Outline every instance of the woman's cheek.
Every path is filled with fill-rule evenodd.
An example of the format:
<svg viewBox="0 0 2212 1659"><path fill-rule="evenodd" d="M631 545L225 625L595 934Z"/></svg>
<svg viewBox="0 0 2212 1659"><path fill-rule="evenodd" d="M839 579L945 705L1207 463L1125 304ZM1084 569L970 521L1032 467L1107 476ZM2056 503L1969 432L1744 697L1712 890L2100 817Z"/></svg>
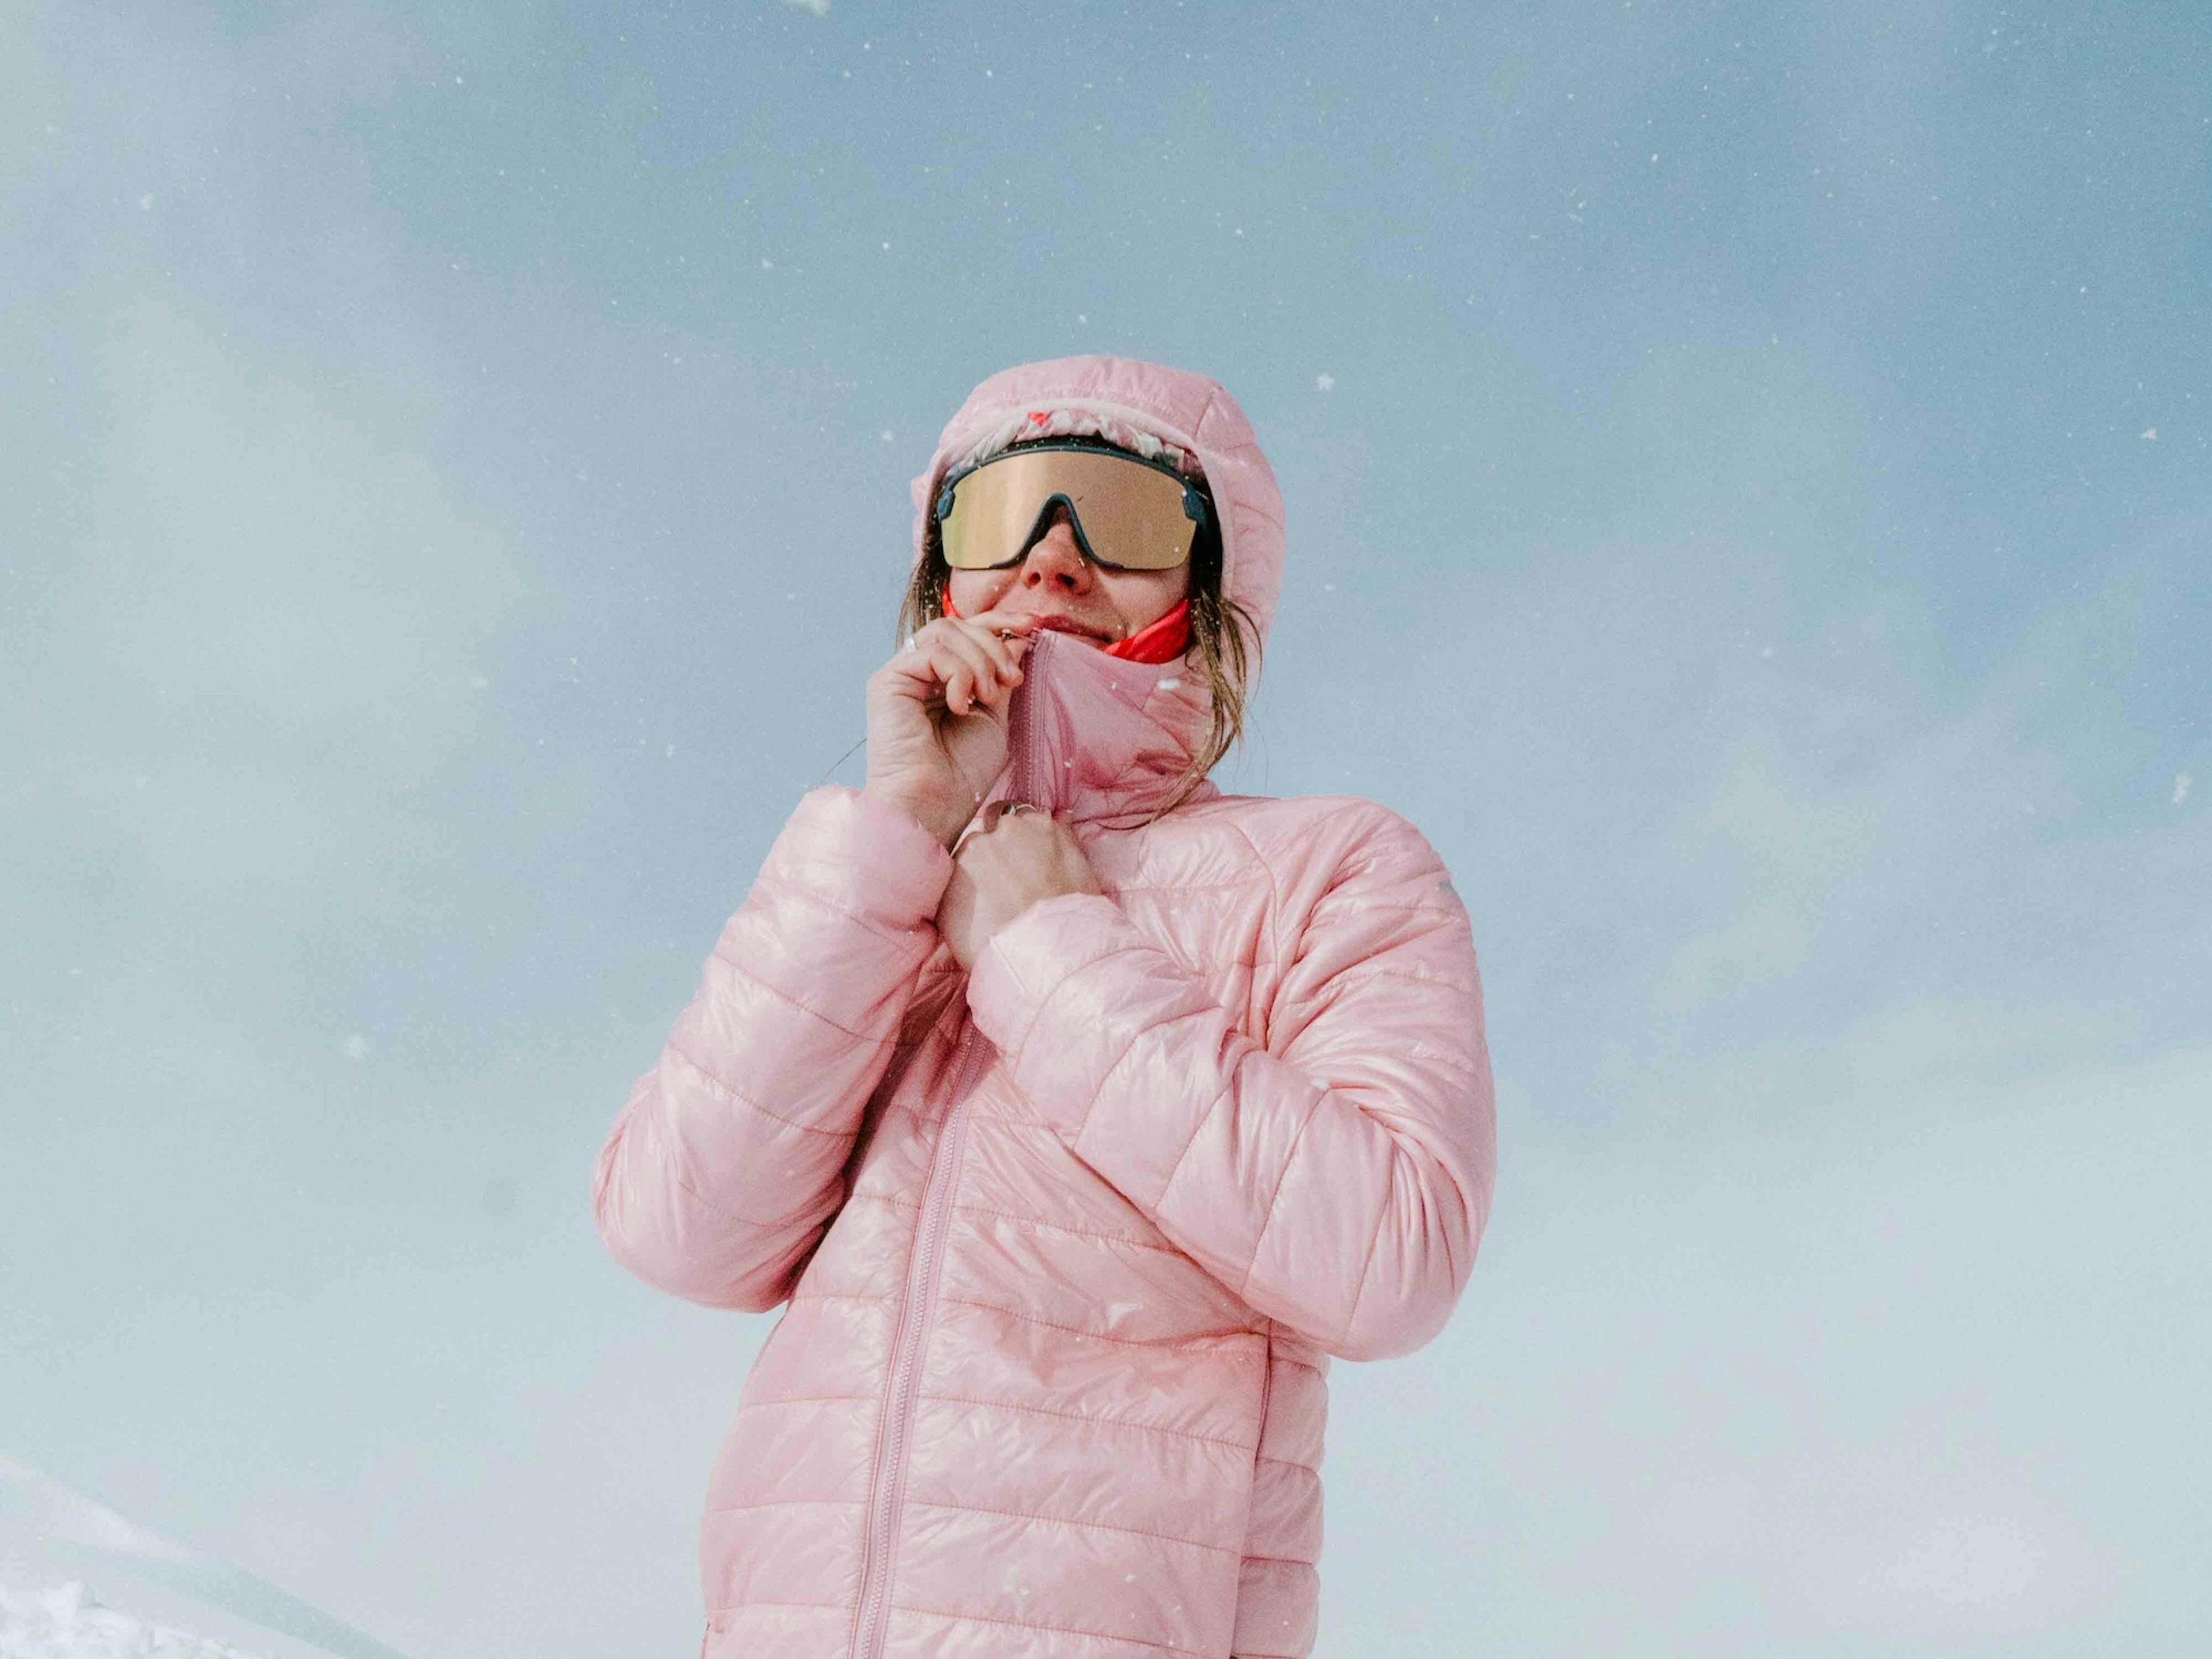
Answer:
<svg viewBox="0 0 2212 1659"><path fill-rule="evenodd" d="M949 586L953 603L963 616L973 616L994 607L1012 584L1012 577L973 575L968 573L952 572Z"/></svg>

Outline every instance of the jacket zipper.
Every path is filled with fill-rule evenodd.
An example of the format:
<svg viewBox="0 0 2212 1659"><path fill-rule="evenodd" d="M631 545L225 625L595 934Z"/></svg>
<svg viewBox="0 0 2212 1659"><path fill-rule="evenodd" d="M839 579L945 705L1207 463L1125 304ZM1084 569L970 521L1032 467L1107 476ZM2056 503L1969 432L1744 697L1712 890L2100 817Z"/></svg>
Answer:
<svg viewBox="0 0 2212 1659"><path fill-rule="evenodd" d="M884 1431L879 1436L876 1504L869 1520L864 1577L854 1652L861 1659L880 1659L887 1637L889 1583L896 1521L903 1501L908 1446L919 1380L921 1347L933 1311L943 1243L958 1164L969 1093L987 1055L988 1045L970 1024L963 1033L952 1071L951 1102L933 1154L895 1345Z"/></svg>
<svg viewBox="0 0 2212 1659"><path fill-rule="evenodd" d="M964 1027L951 1071L950 1104L932 1157L894 1347L883 1424L878 1437L877 1472L864 1547L863 1580L852 1650L855 1659L881 1659L887 1640L889 1589L898 1519L902 1507L912 1420L919 1388L921 1351L934 1312L944 1243L960 1160L969 1097L988 1057L989 1045L963 1013ZM1011 798L1033 801L1040 756L1037 738L1025 696L1011 713L1010 746L1015 763Z"/></svg>

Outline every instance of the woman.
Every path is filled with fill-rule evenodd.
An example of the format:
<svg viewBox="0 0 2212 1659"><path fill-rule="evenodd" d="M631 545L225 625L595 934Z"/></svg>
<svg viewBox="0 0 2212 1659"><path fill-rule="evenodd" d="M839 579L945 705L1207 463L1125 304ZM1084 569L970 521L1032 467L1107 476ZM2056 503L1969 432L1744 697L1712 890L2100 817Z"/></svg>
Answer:
<svg viewBox="0 0 2212 1659"><path fill-rule="evenodd" d="M908 641L868 683L866 787L817 788L798 804L653 1070L640 1079L598 1163L595 1211L610 1250L646 1281L704 1304L760 1311L789 1303L755 1363L710 1481L702 1549L709 1655L734 1659L1142 1659L1306 1655L1316 1625L1322 1437L1329 1358L1375 1358L1418 1348L1443 1326L1470 1272L1493 1181L1493 1101L1466 912L1425 840L1389 810L1360 799L1224 797L1204 775L1238 730L1248 672L1273 611L1284 549L1280 497L1245 418L1218 385L1157 365L1087 356L1008 370L970 394L918 483Z"/></svg>

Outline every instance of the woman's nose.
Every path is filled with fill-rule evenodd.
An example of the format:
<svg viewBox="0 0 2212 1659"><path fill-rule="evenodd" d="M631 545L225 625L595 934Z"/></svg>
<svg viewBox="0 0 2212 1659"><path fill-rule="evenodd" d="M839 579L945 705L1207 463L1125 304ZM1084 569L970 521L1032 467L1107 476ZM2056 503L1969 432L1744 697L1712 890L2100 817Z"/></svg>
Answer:
<svg viewBox="0 0 2212 1659"><path fill-rule="evenodd" d="M1047 534L1034 544L1024 562L1022 580L1025 585L1051 584L1077 592L1091 586L1091 575L1066 517L1061 516L1052 525Z"/></svg>

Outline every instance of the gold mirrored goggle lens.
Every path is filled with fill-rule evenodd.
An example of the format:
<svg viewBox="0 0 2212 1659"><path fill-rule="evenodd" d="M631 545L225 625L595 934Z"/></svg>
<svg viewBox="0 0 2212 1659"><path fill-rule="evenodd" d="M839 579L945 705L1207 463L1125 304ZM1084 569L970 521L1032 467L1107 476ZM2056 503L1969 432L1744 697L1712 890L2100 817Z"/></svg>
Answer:
<svg viewBox="0 0 2212 1659"><path fill-rule="evenodd" d="M1071 508L1078 542L1092 559L1106 568L1147 571L1175 568L1188 561L1200 526L1187 504L1193 493L1182 479L1142 461L1097 450L1010 451L958 478L939 502L940 541L945 562L953 569L985 569L1012 564L1023 556L1047 507L1062 497Z"/></svg>

